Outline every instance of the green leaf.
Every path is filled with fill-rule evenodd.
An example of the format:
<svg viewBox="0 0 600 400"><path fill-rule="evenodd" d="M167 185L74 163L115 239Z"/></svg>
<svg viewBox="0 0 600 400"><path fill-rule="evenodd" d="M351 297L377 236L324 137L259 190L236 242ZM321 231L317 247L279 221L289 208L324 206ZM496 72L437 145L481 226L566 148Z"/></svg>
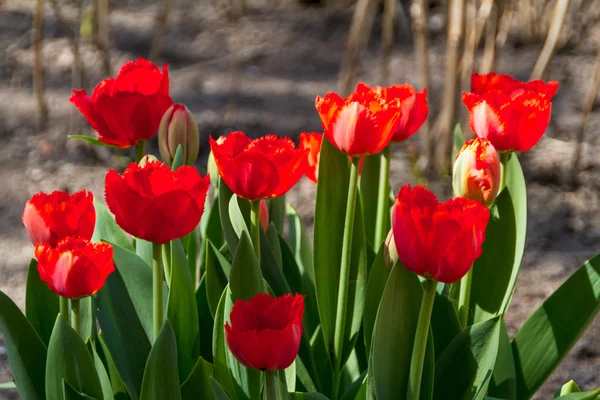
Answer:
<svg viewBox="0 0 600 400"><path fill-rule="evenodd" d="M570 381L564 384L555 394L554 399L558 398L565 395L573 393L580 393L581 391L577 384L572 380L570 380Z"/></svg>
<svg viewBox="0 0 600 400"><path fill-rule="evenodd" d="M220 189L217 197L218 201L220 221L225 240L232 255L235 251L239 240L230 217L229 207L231 198L234 196L233 192L229 189L223 180L219 178L218 188Z"/></svg>
<svg viewBox="0 0 600 400"><path fill-rule="evenodd" d="M80 334L81 338L85 341L89 338L95 338L97 332L96 317L94 300L92 296L89 296L84 298L80 299Z"/></svg>
<svg viewBox="0 0 600 400"><path fill-rule="evenodd" d="M265 238L266 238L276 262L280 267L283 265L281 251L281 246L279 240L279 233L274 223L271 222L269 225Z"/></svg>
<svg viewBox="0 0 600 400"><path fill-rule="evenodd" d="M290 393L291 399L294 400L328 400L328 398L320 393L312 392L303 393L299 392L295 392L297 393Z"/></svg>
<svg viewBox="0 0 600 400"><path fill-rule="evenodd" d="M289 203L287 206L288 225L289 231L289 245L292 250L297 263L304 275L307 274L313 285L315 280L314 271L314 267L313 252L310 239L301 218L295 209Z"/></svg>
<svg viewBox="0 0 600 400"><path fill-rule="evenodd" d="M439 357L456 336L461 332L461 328L455 308L447 295L436 292L431 319L431 326L433 337L435 353L435 359L438 359Z"/></svg>
<svg viewBox="0 0 600 400"><path fill-rule="evenodd" d="M210 383L213 372L213 366L201 357L199 357L191 373L181 387L181 396L182 400L196 400L201 399L209 400L213 399L213 392Z"/></svg>
<svg viewBox="0 0 600 400"><path fill-rule="evenodd" d="M420 282L416 275L406 270L400 263L396 263L389 276L382 296L374 327L372 339L372 373L375 390L378 400L393 399L406 396L412 351L419 314L423 292Z"/></svg>
<svg viewBox="0 0 600 400"><path fill-rule="evenodd" d="M59 315L57 319L50 339L46 364L46 394L49 399L60 399L63 394L63 380L68 382L76 390L99 400L103 400L102 387L95 368L93 360L80 336L68 325L64 318Z"/></svg>
<svg viewBox="0 0 600 400"><path fill-rule="evenodd" d="M63 386L62 388L64 397L62 398L65 400L96 400L96 399L85 394L81 393L74 388L67 382L63 380Z"/></svg>
<svg viewBox="0 0 600 400"><path fill-rule="evenodd" d="M171 168L173 171L182 166L185 164L185 160L183 154L183 149L181 145L182 144L178 144L176 149L175 156L174 154L172 165L171 163Z"/></svg>
<svg viewBox="0 0 600 400"><path fill-rule="evenodd" d="M279 233L283 234L283 230L286 211L286 198L285 193L284 195L268 200L269 214L269 221L273 223Z"/></svg>
<svg viewBox="0 0 600 400"><path fill-rule="evenodd" d="M112 392L117 400L126 399L131 398L127 395L127 391L122 381L103 337L102 332L100 332L97 338L96 349L95 349L103 364L108 375L112 390Z"/></svg>
<svg viewBox="0 0 600 400"><path fill-rule="evenodd" d="M321 326L318 326L311 338L310 342L312 349L312 353L314 357L315 366L317 371L318 382L315 382L320 393L332 393L333 370L332 361L329 354Z"/></svg>
<svg viewBox="0 0 600 400"><path fill-rule="evenodd" d="M229 262L212 243L210 239L206 239L207 243L206 258L205 266L206 270L205 276L206 282L206 290L208 303L212 316L214 317L221 296L228 283L231 267Z"/></svg>
<svg viewBox="0 0 600 400"><path fill-rule="evenodd" d="M11 299L0 290L0 329L4 336L4 340L9 362L15 382L19 389L19 393L24 399L41 400L45 399L45 370L47 351L46 347L30 323Z"/></svg>
<svg viewBox="0 0 600 400"><path fill-rule="evenodd" d="M101 203L95 196L93 201L96 214L96 223L92 238L93 242L105 241L119 246L128 250L133 251L133 247L127 236L116 223L113 216L103 203Z"/></svg>
<svg viewBox="0 0 600 400"><path fill-rule="evenodd" d="M169 321L166 319L154 343L146 364L141 389L140 400L177 400L181 399L181 395L179 383L178 370L177 349L175 333Z"/></svg>
<svg viewBox="0 0 600 400"><path fill-rule="evenodd" d="M17 387L14 382L6 382L4 383L0 383L0 390L10 390L17 389Z"/></svg>
<svg viewBox="0 0 600 400"><path fill-rule="evenodd" d="M375 237L376 218L378 205L378 200L379 180L381 160L381 153L377 153L363 158L363 162L360 177L360 193L364 209L365 234L368 243L373 247L379 247L379 244L374 243Z"/></svg>
<svg viewBox="0 0 600 400"><path fill-rule="evenodd" d="M149 266L151 266L153 261L153 246L152 242L147 241L137 238L135 240L135 251L138 256Z"/></svg>
<svg viewBox="0 0 600 400"><path fill-rule="evenodd" d="M200 346L199 350L200 356L208 362L212 363L213 359L212 352L213 330L214 318L210 311L207 298L206 275L202 277L202 278L196 291L196 303L198 314L198 318L199 326L202 332L202 339L200 342Z"/></svg>
<svg viewBox="0 0 600 400"><path fill-rule="evenodd" d="M462 148L465 142L465 140L460 123L457 123L454 129L453 143L452 156L452 160L455 160L458 153Z"/></svg>
<svg viewBox="0 0 600 400"><path fill-rule="evenodd" d="M188 268L192 283L195 285L197 280L197 263L199 254L198 253L198 247L197 226L193 231L181 239L181 243L184 245L185 253L187 258L187 262Z"/></svg>
<svg viewBox="0 0 600 400"><path fill-rule="evenodd" d="M209 207L208 196L207 197L207 205L201 221L201 234L200 236L205 243L208 238L218 249L224 244L223 230L221 227L221 221L220 217L218 193L217 192L213 203Z"/></svg>
<svg viewBox="0 0 600 400"><path fill-rule="evenodd" d="M390 271L385 262L385 244L381 245L373 264L370 269L365 300L365 308L363 316L363 324L366 352L370 352L374 326L381 299Z"/></svg>
<svg viewBox="0 0 600 400"><path fill-rule="evenodd" d="M483 245L483 254L475 262L473 268L471 299L471 306L474 310L473 322L481 322L502 314L506 311L510 303L519 271L524 248L526 231L526 191L524 178L517 156L513 153L507 164L507 184L490 209L490 219L486 232L486 239Z"/></svg>
<svg viewBox="0 0 600 400"><path fill-rule="evenodd" d="M146 361L151 348L149 340L139 319L120 274L118 270L108 276L104 286L96 296L98 310L97 315L103 334L103 338L121 378L129 394L133 400L138 400Z"/></svg>
<svg viewBox="0 0 600 400"><path fill-rule="evenodd" d="M234 194L231 198L229 202L229 214L233 228L237 237L239 239L243 231L250 236L249 226L250 226L249 216L250 214L250 209L249 202L246 200L238 197Z"/></svg>
<svg viewBox="0 0 600 400"><path fill-rule="evenodd" d="M285 379L287 387L287 391L290 392L295 392L296 390L296 365L295 360L289 367L285 369Z"/></svg>
<svg viewBox="0 0 600 400"><path fill-rule="evenodd" d="M328 351L333 349L334 333L338 294L343 236L349 178L349 158L324 139L321 147L314 228L314 253L316 290L321 324ZM361 200L357 198L352 244L351 265L350 267L346 324L344 349L342 359L342 365L353 349L362 320L366 287L367 257Z"/></svg>
<svg viewBox="0 0 600 400"><path fill-rule="evenodd" d="M250 237L244 232L242 232L240 239L231 264L231 270L229 280L229 284L231 291L233 303L240 298L248 301L255 295L265 291L261 269L255 253L251 243Z"/></svg>
<svg viewBox="0 0 600 400"><path fill-rule="evenodd" d="M215 400L230 400L230 398L218 381L211 377L211 382L210 380L212 390Z"/></svg>
<svg viewBox="0 0 600 400"><path fill-rule="evenodd" d="M96 146L105 147L109 147L117 149L120 149L120 147L112 145L102 142L96 138L90 137L91 136L77 135L68 135L69 140L70 139L79 139L89 143Z"/></svg>
<svg viewBox="0 0 600 400"><path fill-rule="evenodd" d="M213 336L213 354L214 378L223 388L228 394L234 396L235 392L233 380L228 365L227 358L228 358L227 354L229 351L226 344L224 335L225 313L225 305L228 294L228 289L226 288L223 293L220 300L215 317ZM213 391L217 400L220 397ZM236 397L231 398L236 399Z"/></svg>
<svg viewBox="0 0 600 400"><path fill-rule="evenodd" d="M114 397L111 382L105 367L96 350L94 345L91 340L88 339L86 343L87 348L92 357L93 361L101 386L104 400L114 400Z"/></svg>
<svg viewBox="0 0 600 400"><path fill-rule="evenodd" d="M563 396L558 397L557 399L562 400L598 400L600 397L600 389L595 389L597 390L579 393L573 393L567 394Z"/></svg>
<svg viewBox="0 0 600 400"><path fill-rule="evenodd" d="M171 252L171 260L170 264L171 274L170 287L167 306L167 317L175 334L177 347L177 358L180 381L183 382L192 370L199 355L199 329L198 312L196 304L194 285L189 272L186 255L181 240L177 239L170 242Z"/></svg>
<svg viewBox="0 0 600 400"><path fill-rule="evenodd" d="M302 361L301 357L297 357L295 361L296 367L296 374L298 379L307 391L317 391L317 388L310 374Z"/></svg>
<svg viewBox="0 0 600 400"><path fill-rule="evenodd" d="M29 265L26 288L26 314L27 318L46 346L48 344L53 328L56 317L59 312L59 301L58 296L48 288L47 284L40 279L36 260L32 259Z"/></svg>
<svg viewBox="0 0 600 400"><path fill-rule="evenodd" d="M358 394L366 380L367 371L364 371L355 381L346 388L346 390L342 396L340 400L355 400Z"/></svg>
<svg viewBox="0 0 600 400"><path fill-rule="evenodd" d="M532 314L520 329L513 340L512 345L517 375L517 398L531 397L561 361L584 332L600 310L600 254L588 261L573 274Z"/></svg>
<svg viewBox="0 0 600 400"><path fill-rule="evenodd" d="M485 397L496 359L501 324L499 316L490 320L470 326L461 332L448 346L436 362L435 372L434 399L455 400L479 400Z"/></svg>
<svg viewBox="0 0 600 400"><path fill-rule="evenodd" d="M517 400L516 383L516 374L514 362L514 358L510 341L505 323L502 321L500 330L498 354L496 360L492 377L488 390L488 395L508 400Z"/></svg>

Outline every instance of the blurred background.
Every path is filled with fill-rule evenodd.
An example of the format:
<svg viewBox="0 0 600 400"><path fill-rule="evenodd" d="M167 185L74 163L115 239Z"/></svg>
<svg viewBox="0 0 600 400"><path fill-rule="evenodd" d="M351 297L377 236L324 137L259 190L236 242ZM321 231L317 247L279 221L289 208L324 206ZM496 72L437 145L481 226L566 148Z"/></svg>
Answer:
<svg viewBox="0 0 600 400"><path fill-rule="evenodd" d="M256 137L270 132L295 138L300 132L322 130L314 105L315 96L331 91L347 95L360 80L372 85L409 82L419 90L427 86L430 111L427 123L408 141L393 148L391 179L395 193L405 183L429 185L443 199L451 195L449 172L453 125L460 122L468 138L472 135L459 93L469 89L470 73L494 71L510 74L521 80L540 79L560 81L560 88L553 102L553 116L546 135L532 151L519 155L527 179L529 220L524 262L513 302L506 318L511 333L584 261L600 251L600 163L598 159L600 122L600 0L0 0L0 288L23 308L27 265L34 252L20 220L25 201L37 191L89 189L101 198L106 168L124 168L133 154L94 147L81 140L68 140L67 135L96 135L68 99L73 88L85 88L89 94L100 80L116 74L123 62L143 56L159 64L169 63L172 100L187 105L197 120L201 135L201 155L196 165L204 171L208 154L208 139L238 129ZM572 378L584 389L600 387L600 321L596 321L535 398L548 400L561 384ZM288 195L288 199L312 226L315 186L304 178ZM0 334L0 383L12 378ZM0 399L18 399L17 393L0 390ZM154 142L149 149L158 153Z"/></svg>

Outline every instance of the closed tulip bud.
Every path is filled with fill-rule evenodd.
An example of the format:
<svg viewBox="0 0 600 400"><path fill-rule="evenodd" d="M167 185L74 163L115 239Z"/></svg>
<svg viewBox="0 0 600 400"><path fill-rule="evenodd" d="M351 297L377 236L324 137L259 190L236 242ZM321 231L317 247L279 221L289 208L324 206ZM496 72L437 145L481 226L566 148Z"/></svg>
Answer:
<svg viewBox="0 0 600 400"><path fill-rule="evenodd" d="M499 156L493 145L488 140L476 138L476 139L466 142L456 158L453 171L453 188L456 195L462 197L477 201L482 204L488 206L493 203L498 193L501 179L501 170Z"/></svg>
<svg viewBox="0 0 600 400"><path fill-rule="evenodd" d="M269 208L267 203L266 200L262 199L260 200L259 209L259 220L262 227L265 233L268 231L269 225Z"/></svg>
<svg viewBox="0 0 600 400"><path fill-rule="evenodd" d="M142 157L138 164L139 164L140 167L144 167L148 162L160 161L154 156L152 155L146 155Z"/></svg>
<svg viewBox="0 0 600 400"><path fill-rule="evenodd" d="M387 267L391 269L395 263L399 260L399 258L393 234L393 230L390 230L388 235L385 241L384 254L384 260Z"/></svg>
<svg viewBox="0 0 600 400"><path fill-rule="evenodd" d="M219 176L219 170L215 161L214 154L210 150L207 162L207 168L208 174L210 177L211 183L216 189ZM216 140L217 144L221 145L225 140L225 136L221 136Z"/></svg>
<svg viewBox="0 0 600 400"><path fill-rule="evenodd" d="M161 156L165 162L172 163L179 145L181 145L185 164L189 165L193 164L198 155L199 149L199 133L197 124L188 108L184 105L178 104L173 104L165 113L161 120L158 133L159 148Z"/></svg>

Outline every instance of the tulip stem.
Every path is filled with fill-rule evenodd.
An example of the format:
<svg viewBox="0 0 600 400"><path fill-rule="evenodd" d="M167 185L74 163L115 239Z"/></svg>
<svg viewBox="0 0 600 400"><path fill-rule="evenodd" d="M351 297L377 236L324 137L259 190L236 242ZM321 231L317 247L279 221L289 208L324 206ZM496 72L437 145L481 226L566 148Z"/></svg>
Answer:
<svg viewBox="0 0 600 400"><path fill-rule="evenodd" d="M69 304L69 300L67 297L59 296L59 301L60 313L67 322L70 322Z"/></svg>
<svg viewBox="0 0 600 400"><path fill-rule="evenodd" d="M251 205L251 236L252 242L257 258L260 264L260 231L261 227L260 222L260 200L254 200L250 201Z"/></svg>
<svg viewBox="0 0 600 400"><path fill-rule="evenodd" d="M463 278L460 282L459 306L458 308L459 316L459 320L462 330L468 326L468 318L470 303L471 286L472 278L472 267Z"/></svg>
<svg viewBox="0 0 600 400"><path fill-rule="evenodd" d="M419 400L422 375L424 360L429 332L430 321L438 282L427 278L423 284L423 296L417 326L412 354L410 367L409 382L407 397L408 400Z"/></svg>
<svg viewBox="0 0 600 400"><path fill-rule="evenodd" d="M264 400L283 400L283 397L280 395L281 391L278 387L278 376L277 378L278 370L267 370L264 372L265 380L265 385Z"/></svg>
<svg viewBox="0 0 600 400"><path fill-rule="evenodd" d="M501 180L500 185L499 192L503 190L506 185L507 166L512 154L511 152L501 152L500 154L499 152L502 169L501 167Z"/></svg>
<svg viewBox="0 0 600 400"><path fill-rule="evenodd" d="M81 330L80 325L80 300L78 299L73 299L71 300L72 322L72 327L79 335Z"/></svg>
<svg viewBox="0 0 600 400"><path fill-rule="evenodd" d="M335 324L334 339L334 376L332 400L336 400L338 395L341 373L344 339L346 320L346 309L347 305L351 258L352 243L354 224L357 192L358 172L360 158L353 158L351 166L345 217L343 240L340 273L338 291L338 297Z"/></svg>
<svg viewBox="0 0 600 400"><path fill-rule="evenodd" d="M163 281L162 268L163 270L162 261L162 244L153 243L153 261L152 265L153 269L153 328L154 340L157 337L161 329L163 322L163 301L162 297Z"/></svg>
<svg viewBox="0 0 600 400"><path fill-rule="evenodd" d="M375 238L374 246L377 250L385 238L387 233L386 230L386 219L388 218L389 200L389 175L391 152L391 143L382 150L379 175L378 198L376 219Z"/></svg>
<svg viewBox="0 0 600 400"><path fill-rule="evenodd" d="M136 144L135 149L135 158L137 163L139 163L144 156L145 154L145 141L143 140L141 140Z"/></svg>

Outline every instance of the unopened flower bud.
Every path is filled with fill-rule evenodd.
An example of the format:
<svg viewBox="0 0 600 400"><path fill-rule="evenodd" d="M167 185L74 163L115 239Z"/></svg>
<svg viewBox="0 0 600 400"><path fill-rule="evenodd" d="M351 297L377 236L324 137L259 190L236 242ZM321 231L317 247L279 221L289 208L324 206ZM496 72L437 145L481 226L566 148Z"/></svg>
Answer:
<svg viewBox="0 0 600 400"><path fill-rule="evenodd" d="M148 162L153 161L159 161L155 156L151 155L144 155L140 161L138 163L140 167L144 167Z"/></svg>
<svg viewBox="0 0 600 400"><path fill-rule="evenodd" d="M394 237L393 230L390 230L387 237L385 241L384 254L384 259L386 265L390 270L393 266L399 259Z"/></svg>
<svg viewBox="0 0 600 400"><path fill-rule="evenodd" d="M209 154L207 162L207 170L210 177L211 183L216 189L217 184L219 177L219 170L216 164L212 150ZM225 139L225 136L221 136L216 140L217 144L222 144Z"/></svg>
<svg viewBox="0 0 600 400"><path fill-rule="evenodd" d="M165 113L162 118L159 126L158 137L159 148L162 159L172 165L172 163L179 145L181 145L185 164L189 165L193 164L198 155L199 149L199 132L197 124L188 108L184 105L178 104L173 104Z"/></svg>
<svg viewBox="0 0 600 400"><path fill-rule="evenodd" d="M262 199L260 200L259 209L259 220L262 227L265 233L268 231L269 225L269 208L267 203L266 200Z"/></svg>
<svg viewBox="0 0 600 400"><path fill-rule="evenodd" d="M493 145L488 140L477 138L465 143L456 158L453 170L453 187L455 195L477 201L486 206L491 205L498 194L501 177L501 168L498 154Z"/></svg>

